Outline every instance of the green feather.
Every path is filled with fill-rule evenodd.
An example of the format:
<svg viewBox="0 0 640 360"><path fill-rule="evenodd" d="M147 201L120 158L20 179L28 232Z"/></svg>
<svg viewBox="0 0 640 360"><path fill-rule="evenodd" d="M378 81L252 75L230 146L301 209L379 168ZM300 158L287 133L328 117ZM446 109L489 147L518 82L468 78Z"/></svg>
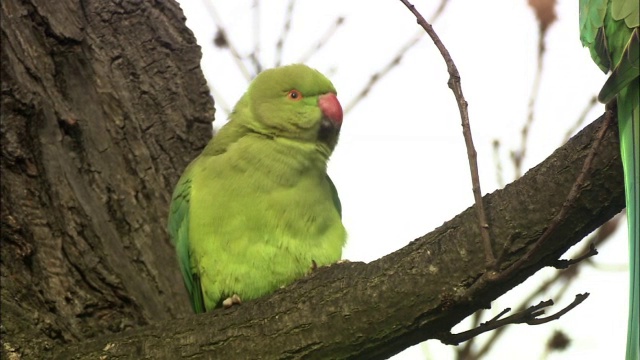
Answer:
<svg viewBox="0 0 640 360"><path fill-rule="evenodd" d="M624 88L629 87L632 81L637 78L640 64L640 46L639 31L637 27L629 38L625 45L624 52L617 66L613 70L600 92L597 98L603 103L607 103L614 99Z"/></svg>
<svg viewBox="0 0 640 360"><path fill-rule="evenodd" d="M636 76L629 86L621 90L617 97L618 117L620 132L621 153L623 161L629 237L630 265L630 297L628 342L627 351L627 359L640 359L640 354L640 269L640 215L637 208L640 202L640 78Z"/></svg>
<svg viewBox="0 0 640 360"><path fill-rule="evenodd" d="M203 312L221 306L224 300L236 294L244 301L266 295L306 274L314 264L321 266L339 261L346 238L346 232L341 221L341 205L334 185L326 173L327 162L337 142L343 113L335 96L335 88L322 74L303 65L291 65L265 71L257 76L232 112L230 120L209 143L202 153L186 169L174 191L169 218L169 232L176 249L185 284L195 312ZM299 96L292 98L289 93L295 89Z"/></svg>
<svg viewBox="0 0 640 360"><path fill-rule="evenodd" d="M583 45L588 46L594 62L605 72L611 70L611 74L605 83L598 97L601 102L607 103L615 98L617 102L617 110L624 175L628 226L630 269L630 291L626 360L638 360L640 356L640 216L638 209L640 202L640 38L639 32L640 20L639 4L637 0L580 0L580 32Z"/></svg>

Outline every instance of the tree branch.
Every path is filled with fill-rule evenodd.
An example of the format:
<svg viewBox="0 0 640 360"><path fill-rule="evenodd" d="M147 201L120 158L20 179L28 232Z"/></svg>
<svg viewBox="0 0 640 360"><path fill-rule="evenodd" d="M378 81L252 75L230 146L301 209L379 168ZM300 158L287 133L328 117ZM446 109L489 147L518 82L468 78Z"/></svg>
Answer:
<svg viewBox="0 0 640 360"><path fill-rule="evenodd" d="M509 277L486 283L466 297L462 297L486 272L482 243L476 224L474 208L470 208L435 230L393 253L369 264L348 263L322 268L294 284L267 297L233 308L161 323L126 333L70 345L56 352L56 359L89 359L124 356L177 359L208 354L220 358L287 358L294 357L323 358L358 358L383 359L419 342L441 336L462 320L512 288L540 269L553 263L570 247L618 212L624 205L624 200L617 128L609 125L592 163L592 170L576 196L575 203L566 214L566 218L540 247L536 258L511 272ZM513 244L503 258L505 267L516 263L537 244L540 236L561 209L593 145L592 141L604 120L599 118L520 179L502 189L483 197L492 226L492 237L500 247L507 242Z"/></svg>

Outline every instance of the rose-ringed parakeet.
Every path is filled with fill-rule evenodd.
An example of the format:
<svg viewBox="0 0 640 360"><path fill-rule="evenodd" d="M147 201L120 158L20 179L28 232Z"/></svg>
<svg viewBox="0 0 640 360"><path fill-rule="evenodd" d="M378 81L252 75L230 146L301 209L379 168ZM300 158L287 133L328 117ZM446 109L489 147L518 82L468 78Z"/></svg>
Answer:
<svg viewBox="0 0 640 360"><path fill-rule="evenodd" d="M621 153L624 171L630 257L630 300L626 360L640 360L640 232L640 216L638 212L640 204L640 53L640 6L638 0L580 0L580 35L583 45L588 47L592 58L603 72L612 72L599 94L598 99L605 104L617 99L617 114L620 137Z"/></svg>
<svg viewBox="0 0 640 360"><path fill-rule="evenodd" d="M333 84L319 72L304 65L296 64L263 71L252 82L231 113L229 120L210 141L201 154L186 168L173 193L168 223L169 233L177 252L180 267L193 309L198 313L260 297L292 282L317 266L328 265L339 260L347 236L341 220L341 205L334 185L326 172L327 162L338 140L343 114Z"/></svg>

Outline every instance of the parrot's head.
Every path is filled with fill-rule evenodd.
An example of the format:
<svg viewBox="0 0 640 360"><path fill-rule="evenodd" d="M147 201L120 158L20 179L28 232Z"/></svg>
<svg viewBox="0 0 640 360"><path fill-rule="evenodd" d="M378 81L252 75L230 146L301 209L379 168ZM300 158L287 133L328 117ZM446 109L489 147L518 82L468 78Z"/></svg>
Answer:
<svg viewBox="0 0 640 360"><path fill-rule="evenodd" d="M253 131L272 137L282 137L301 142L315 143L317 148L328 157L336 145L343 117L342 107L336 96L336 91L332 83L318 71L301 64L296 64L267 70L262 72L254 79L246 93L236 107L244 105L251 114L248 118L251 124L244 124L251 127Z"/></svg>

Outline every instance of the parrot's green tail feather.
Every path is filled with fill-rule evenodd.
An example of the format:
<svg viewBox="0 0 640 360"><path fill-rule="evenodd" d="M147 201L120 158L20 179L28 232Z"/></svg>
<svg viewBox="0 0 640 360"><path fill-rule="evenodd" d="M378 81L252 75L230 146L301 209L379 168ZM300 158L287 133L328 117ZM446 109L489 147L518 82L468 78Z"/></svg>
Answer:
<svg viewBox="0 0 640 360"><path fill-rule="evenodd" d="M192 295L192 305L193 309L196 314L206 312L206 311L200 278L198 275L194 274L193 277L193 281L194 289Z"/></svg>
<svg viewBox="0 0 640 360"><path fill-rule="evenodd" d="M598 96L598 100L603 103L608 103L624 88L630 86L630 83L637 77L640 60L640 29L636 28L630 36L626 46L624 55L623 55L619 64L613 71L603 86Z"/></svg>
<svg viewBox="0 0 640 360"><path fill-rule="evenodd" d="M580 39L583 45L588 47L592 58L602 71L611 73L598 95L598 101L607 104L617 98L617 115L619 126L621 153L624 171L624 177L628 226L630 265L630 296L626 360L640 360L640 208L640 108L640 8L637 0L580 0L579 11Z"/></svg>
<svg viewBox="0 0 640 360"><path fill-rule="evenodd" d="M630 266L630 296L629 315L626 360L636 360L640 358L640 235L640 216L638 207L640 203L640 100L640 78L636 77L629 85L618 94L618 117L620 132L621 151L624 171L627 217L628 223Z"/></svg>

